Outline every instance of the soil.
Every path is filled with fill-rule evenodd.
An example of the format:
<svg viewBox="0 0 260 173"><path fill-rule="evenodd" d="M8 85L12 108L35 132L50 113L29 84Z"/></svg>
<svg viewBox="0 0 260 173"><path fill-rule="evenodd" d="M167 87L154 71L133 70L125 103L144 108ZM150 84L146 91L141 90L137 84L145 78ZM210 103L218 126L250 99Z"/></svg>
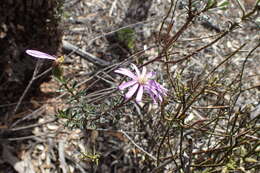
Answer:
<svg viewBox="0 0 260 173"><path fill-rule="evenodd" d="M141 151L132 145L130 140L118 130L110 130L105 124L103 129L109 129L101 131L90 129L70 128L64 125L69 121L56 116L58 111L66 108L66 96L60 89L60 85L54 77L49 81L42 83L38 92L33 94L27 102L23 102L22 111L18 113L9 121L12 126L8 128L5 123L0 122L0 129L5 135L1 136L0 155L0 172L10 173L15 172L41 173L72 172L147 172L154 167L140 158ZM158 27L170 6L168 1L155 0L143 7L136 7L148 9L141 17L128 20L129 14L130 0L90 0L86 1L80 0L66 0L62 15L63 36L63 40L100 59L110 63L117 63L125 60L145 47L153 47L158 39L160 27ZM190 70L187 75L196 75L196 71L201 71L205 64L216 65L228 52L233 51L243 42L248 42L247 46L241 51L247 51L255 45L254 40L259 39L259 25L248 22L242 29L230 34L226 39L209 48L204 53L193 56L194 65L189 66ZM241 12L237 7L231 6L232 12L219 11L202 16L205 18L197 19L187 32L180 39L175 49L181 56L212 40L208 38L199 43L189 41L194 39L218 34L227 25L229 20L233 20ZM100 82L91 86L96 79L87 80L104 67L89 61L77 52L67 47L63 47L63 53L66 60L60 65L63 69L65 77L82 83L80 89L89 89L89 93L106 88L108 84ZM246 68L248 87L260 86L260 61L258 49ZM116 39L115 31L124 26L131 26L137 34L134 48L130 49ZM151 48L143 56L132 58L132 62L145 62L158 54L156 49ZM173 35L176 31L185 21L185 17L179 16L175 22L171 32L166 34ZM251 97L250 102L256 104L260 99L259 89L252 92L243 97ZM87 153L96 149L96 159L81 156ZM230 63L238 64L241 57L235 57ZM1 109L5 109L9 111L10 104L1 105ZM134 131L138 131L128 123L125 128ZM251 1L246 2L246 9L252 8ZM156 63L152 68L156 70L162 67ZM178 8L182 8L186 1L179 3ZM241 104L247 101L241 100ZM213 60L212 55L216 56ZM234 65L234 69L227 70L236 70Z"/></svg>

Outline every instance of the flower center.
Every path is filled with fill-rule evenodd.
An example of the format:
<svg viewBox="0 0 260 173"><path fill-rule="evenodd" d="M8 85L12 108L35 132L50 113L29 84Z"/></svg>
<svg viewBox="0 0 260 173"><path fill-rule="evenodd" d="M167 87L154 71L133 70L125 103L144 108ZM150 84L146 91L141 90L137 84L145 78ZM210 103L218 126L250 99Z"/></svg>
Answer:
<svg viewBox="0 0 260 173"><path fill-rule="evenodd" d="M138 83L141 85L145 85L147 83L148 79L144 76L140 76L138 79Z"/></svg>

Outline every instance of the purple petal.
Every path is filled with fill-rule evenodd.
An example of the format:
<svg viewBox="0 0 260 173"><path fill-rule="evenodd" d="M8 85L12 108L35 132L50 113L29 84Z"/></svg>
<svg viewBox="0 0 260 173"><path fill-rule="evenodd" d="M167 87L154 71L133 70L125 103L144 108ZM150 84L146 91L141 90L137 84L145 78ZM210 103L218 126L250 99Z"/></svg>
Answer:
<svg viewBox="0 0 260 173"><path fill-rule="evenodd" d="M159 94L157 96L159 99L161 103L163 100L161 95Z"/></svg>
<svg viewBox="0 0 260 173"><path fill-rule="evenodd" d="M156 81L151 81L153 80L149 81L149 84L145 86L145 89L153 100L154 101L159 99L160 103L161 102L163 101L162 96L162 95L166 95L165 93L161 93L161 91L159 91L156 85L156 83L153 83Z"/></svg>
<svg viewBox="0 0 260 173"><path fill-rule="evenodd" d="M146 77L149 78L150 78L154 77L156 73L154 72L151 72L147 73Z"/></svg>
<svg viewBox="0 0 260 173"><path fill-rule="evenodd" d="M155 97L150 95L152 97L153 103L153 104L157 104L157 99L156 101Z"/></svg>
<svg viewBox="0 0 260 173"><path fill-rule="evenodd" d="M45 59L56 60L56 58L55 57L50 55L43 52L42 52L35 50L26 50L26 53L31 56L38 58Z"/></svg>
<svg viewBox="0 0 260 173"><path fill-rule="evenodd" d="M154 104L158 103L157 102L157 101L154 94L149 90L148 89L148 93L152 99Z"/></svg>
<svg viewBox="0 0 260 173"><path fill-rule="evenodd" d="M131 80L133 81L125 82L118 86L120 87L117 87L121 90L125 90L124 89L133 85L137 83L137 81L135 80Z"/></svg>
<svg viewBox="0 0 260 173"><path fill-rule="evenodd" d="M132 65L135 70L138 77L141 75L139 70L135 64L132 64Z"/></svg>
<svg viewBox="0 0 260 173"><path fill-rule="evenodd" d="M158 97L159 94L160 96L160 94L155 88L150 86L146 86L145 88L148 92L148 93L152 94L156 97Z"/></svg>
<svg viewBox="0 0 260 173"><path fill-rule="evenodd" d="M161 85L159 83L157 86L157 89L161 94L166 95L166 94L168 90Z"/></svg>
<svg viewBox="0 0 260 173"><path fill-rule="evenodd" d="M169 91L157 82L153 80L150 80L149 82L149 86L155 89L159 92L164 95L166 95L166 92Z"/></svg>
<svg viewBox="0 0 260 173"><path fill-rule="evenodd" d="M123 68L120 68L114 71L117 73L122 74L127 76L133 79L136 79L137 77L137 76L127 69Z"/></svg>
<svg viewBox="0 0 260 173"><path fill-rule="evenodd" d="M141 84L138 90L137 97L136 95L136 100L137 102L141 102L142 101L143 91L144 89L142 85Z"/></svg>
<svg viewBox="0 0 260 173"><path fill-rule="evenodd" d="M138 84L134 84L136 85L132 86L126 94L125 97L128 99L132 97L135 93L137 90L139 86Z"/></svg>

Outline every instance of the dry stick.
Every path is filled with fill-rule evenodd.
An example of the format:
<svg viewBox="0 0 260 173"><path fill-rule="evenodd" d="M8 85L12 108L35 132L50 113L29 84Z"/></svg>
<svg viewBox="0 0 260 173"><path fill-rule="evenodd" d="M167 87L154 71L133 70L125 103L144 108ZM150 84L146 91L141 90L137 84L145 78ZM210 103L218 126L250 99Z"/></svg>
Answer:
<svg viewBox="0 0 260 173"><path fill-rule="evenodd" d="M133 144L140 150L150 157L154 160L156 161L157 160L156 157L155 157L146 151L141 147L135 143L131 137L125 132L122 130L121 129L121 133L125 135L132 143Z"/></svg>
<svg viewBox="0 0 260 173"><path fill-rule="evenodd" d="M173 119L169 122L169 126L168 126L166 131L163 136L162 140L160 142L157 152L157 166L159 166L160 158L159 159L160 155L160 151L165 139L166 139L167 134L169 133L170 129L172 126L171 126L174 121L174 118L171 118ZM178 115L181 110L181 106L178 106L177 110L176 108L176 117Z"/></svg>
<svg viewBox="0 0 260 173"><path fill-rule="evenodd" d="M79 55L84 59L91 62L96 65L102 66L102 67L110 65L110 63L104 60L100 59L89 53L79 48L64 40L62 42L63 44L63 48L66 50L73 51L77 53Z"/></svg>
<svg viewBox="0 0 260 173"><path fill-rule="evenodd" d="M48 73L52 70L52 67L48 69L42 73L38 75L37 74L39 70L38 67L39 69L40 61L42 60L38 60L34 71L33 76L29 83L24 91L17 104L13 112L13 114L14 116L17 112L22 102L22 101L30 88L33 82L37 79Z"/></svg>
<svg viewBox="0 0 260 173"><path fill-rule="evenodd" d="M117 0L113 0L115 1L113 2L109 11L109 17L112 17L112 14L116 6L117 2Z"/></svg>
<svg viewBox="0 0 260 173"><path fill-rule="evenodd" d="M236 0L236 1L238 4L238 5L242 12L242 15L245 16L246 11L244 6L241 2L240 0Z"/></svg>
<svg viewBox="0 0 260 173"><path fill-rule="evenodd" d="M36 135L35 134L31 135L22 137L8 138L6 139L9 141L17 141L31 139L36 139L38 137L43 137L43 134ZM44 137L48 138L52 138L54 136L49 136L45 135Z"/></svg>
<svg viewBox="0 0 260 173"><path fill-rule="evenodd" d="M237 88L239 91L235 99L233 105L231 110L230 108L230 111L234 109L236 103L242 92L242 78L244 73L245 65L248 60L248 59L256 49L260 46L260 41L248 54L245 59L243 63L241 71L239 77L239 84ZM232 134L233 131L235 127L235 120L234 123L231 129L230 133Z"/></svg>
<svg viewBox="0 0 260 173"><path fill-rule="evenodd" d="M96 65L99 65L105 67L110 65L112 64L104 60L100 59L89 53L79 48L64 40L62 41L63 45L63 48L70 51L75 52L79 55L84 59L91 62ZM160 18L159 17L146 21L142 21L125 26L113 31L106 33L103 34L89 41L90 43L96 40L97 39L104 37L108 35L110 35L122 29L130 27L134 27L138 25L140 25L144 23L147 23L153 21L155 21Z"/></svg>
<svg viewBox="0 0 260 173"><path fill-rule="evenodd" d="M214 68L213 69L206 77L205 79L208 79L217 69L231 58L236 54L238 53L236 52L238 52L247 44L245 43L238 48L226 58L221 62Z"/></svg>
<svg viewBox="0 0 260 173"><path fill-rule="evenodd" d="M142 50L138 52L137 53L132 55L128 58L122 62L116 64L112 64L100 70L94 74L94 75L87 79L81 82L76 85L76 88L91 80L97 76L98 75L102 73L109 73L113 71L117 68L123 64L127 63L129 61L135 56L140 53L144 52L146 50ZM101 79L100 78L90 84L85 90L88 90L90 88ZM61 95L57 97L58 98L56 99L61 98L67 94L68 93L65 93L61 94ZM151 48L147 48L150 49L154 47L154 46L149 47Z"/></svg>
<svg viewBox="0 0 260 173"><path fill-rule="evenodd" d="M26 129L31 128L37 127L47 124L57 121L57 118L50 120L40 123L26 126L14 128L10 129L10 131L17 131Z"/></svg>
<svg viewBox="0 0 260 173"><path fill-rule="evenodd" d="M195 16L192 11L191 6L191 0L189 0L189 8L188 15L187 19L185 23L173 37L168 41L167 42L165 46L163 48L162 52L166 54L167 57L167 52L171 45L174 44L174 43L181 35L187 28L192 21ZM162 58L159 57L161 56L157 57L149 62L144 65L146 65L154 61L156 61ZM169 130L169 126L162 141L161 140L161 144L162 144ZM182 157L180 157L180 161L181 161L182 168L184 168L184 166L182 165L184 165ZM158 158L157 162L157 165L159 165L159 153L158 151L157 160ZM182 153L182 146L180 146L180 156ZM181 142L182 144L182 141Z"/></svg>
<svg viewBox="0 0 260 173"><path fill-rule="evenodd" d="M37 79L48 73L52 70L52 67L50 67L50 68L46 70L42 73L38 75L36 74L38 74L40 65L42 60L38 60L36 64L36 66L34 70L32 78L24 91L22 95L19 99L15 108L12 114L13 115L15 115L20 107L22 102L24 98L28 92L33 82ZM11 127L15 127L13 126L15 125L19 122L16 121L15 123L11 125Z"/></svg>
<svg viewBox="0 0 260 173"><path fill-rule="evenodd" d="M20 161L13 153L9 148L7 144L7 143L3 142L5 143L1 143L1 148L3 148L2 151L3 151L1 155L2 155L3 159L3 161L10 164L16 171L20 173L23 172L31 173L34 172L33 169L32 163L27 160L28 158L20 162Z"/></svg>
<svg viewBox="0 0 260 173"><path fill-rule="evenodd" d="M242 20L246 20L248 18L256 12L259 11L260 5L260 1L258 0L258 1L255 5L253 9L246 14L244 12L243 15Z"/></svg>
<svg viewBox="0 0 260 173"><path fill-rule="evenodd" d="M185 57L178 60L164 62L167 63L171 63L175 64L180 62L184 62L183 61L188 59L199 52L210 46L214 44L230 32L231 31L226 31L217 38L208 44L194 51L190 54L186 56Z"/></svg>
<svg viewBox="0 0 260 173"><path fill-rule="evenodd" d="M186 56L185 57L178 60L164 62L166 63L170 63L174 64L178 63L183 62L183 61L188 59L199 52L210 46L214 44L229 33L235 29L238 25L239 24L235 23L231 25L229 29L230 30L228 30L224 32L217 38L208 44L194 51L190 54ZM154 61L158 60L158 57L157 57L154 59L150 61Z"/></svg>
<svg viewBox="0 0 260 173"><path fill-rule="evenodd" d="M169 42L167 39L167 42L160 54L160 55L149 61L143 64L141 67L145 66L156 61L157 61L161 60L164 55L163 53L167 54L167 52L171 45L172 45L178 40L181 35L188 27L192 21L193 19L196 15L193 14L189 12L189 16L188 16L186 21L183 25L177 32L174 36L169 39ZM174 62L174 64L189 58L189 56L188 58L187 56L179 60L175 61L165 62L166 63L170 63ZM192 53L191 57L193 55ZM195 52L194 54L196 54Z"/></svg>
<svg viewBox="0 0 260 173"><path fill-rule="evenodd" d="M165 63L175 63L173 64L180 62L181 62L189 58L198 52L204 49L209 46L210 46L215 43L220 39L230 32L231 31L237 26L237 24L233 24L230 28L230 30L225 32L218 38L209 44L195 51L191 54L179 60L175 61L169 61ZM157 60L161 58L160 57L156 57L153 61L152 59L152 62ZM173 38L173 42L175 41ZM170 42L171 44L171 41ZM167 48L167 45L166 46Z"/></svg>
<svg viewBox="0 0 260 173"><path fill-rule="evenodd" d="M34 70L32 78L24 91L17 104L12 114L13 115L15 115L17 112L24 98L28 92L32 84L35 80L36 78L37 80L38 76L36 76L39 71L39 67L41 63L40 62L42 61L38 60L36 64L36 66Z"/></svg>
<svg viewBox="0 0 260 173"><path fill-rule="evenodd" d="M190 103L189 103L185 106L183 107L183 111L180 113L176 114L176 116L181 115L183 115L192 105L196 100L205 90L207 86L204 86L198 94L192 99ZM180 140L181 140L180 142L179 155L181 162L182 169L184 170L184 162L182 160L182 155L183 151L182 150L183 134L183 126L181 129ZM184 123L184 119L182 119L183 122L181 123ZM189 97L186 99L189 100ZM197 88L199 85L196 86L196 87ZM173 118L172 121L174 120ZM178 118L177 116L176 118Z"/></svg>
<svg viewBox="0 0 260 173"><path fill-rule="evenodd" d="M80 170L81 173L89 173L87 172L86 172L84 168L85 166L84 162L79 162L79 161L75 159L71 156L65 153L65 159L70 161L70 162L74 163L75 167L79 170Z"/></svg>
<svg viewBox="0 0 260 173"><path fill-rule="evenodd" d="M16 125L24 120L29 118L30 117L36 115L34 114L39 114L43 112L45 107L46 106L41 106L41 107L29 114L22 118L20 118L11 125L10 126L11 129L16 126Z"/></svg>
<svg viewBox="0 0 260 173"><path fill-rule="evenodd" d="M65 142L66 141L63 140L59 141L58 146L58 152L60 165L63 173L67 173L67 165L66 167L67 163L66 162L64 152L65 154L64 149Z"/></svg>
<svg viewBox="0 0 260 173"><path fill-rule="evenodd" d="M119 65L124 63L123 61L122 63L114 64L104 68L100 70L95 74L89 78L85 80L84 80L81 82L77 84L75 88L77 88L84 84L85 83L91 80L97 75L101 73L105 73L106 69L108 74L110 72L112 71L118 67ZM85 89L86 91L90 88L97 82L101 79L97 79L97 80L93 82ZM64 93L62 94L55 99L58 99L63 97L68 94L66 93Z"/></svg>
<svg viewBox="0 0 260 173"><path fill-rule="evenodd" d="M109 129L105 129L99 128L95 129L87 128L87 130L94 130L104 132L106 132L119 133L123 134L122 131L123 130L117 130ZM144 136L145 132L131 131L124 131L125 133L132 134L143 134Z"/></svg>
<svg viewBox="0 0 260 173"><path fill-rule="evenodd" d="M241 88L242 83L242 79L245 67L245 63L246 63L248 59L256 49L260 46L260 41L248 54L245 59L243 63L242 68L239 79L239 85L237 89L239 90L238 93L238 94L235 99L232 106L232 109L230 109L230 113L229 120L228 124L232 122L229 121L231 120L231 111L234 110L235 105L242 92L242 88ZM241 128L239 128L235 131L234 132L236 123L238 116L237 114L233 123L232 124L232 126L229 133L228 130L230 128L227 128L226 132L228 133L226 134L230 134L232 135L237 132ZM233 139L231 136L230 141L230 148L220 160L219 162L223 161L226 157L232 150L236 145L236 140L234 145L231 143L233 143ZM244 42L244 44L243 47L245 44Z"/></svg>
<svg viewBox="0 0 260 173"><path fill-rule="evenodd" d="M43 105L42 107L44 107L44 105L42 104L59 104L63 102L60 101L38 101L40 102L36 102L38 103L42 105ZM18 102L12 102L14 103L4 104L0 105L0 108L9 107L16 105ZM21 103L21 105L31 103L28 101Z"/></svg>
<svg viewBox="0 0 260 173"><path fill-rule="evenodd" d="M258 45L253 48L249 53L246 58L243 64L241 72L239 76L239 80L240 84L242 83L242 77L245 66L245 64L247 61L247 60L249 57L253 52L254 51L260 46L260 43L258 43ZM210 74L218 67L221 65L234 55L247 44L245 43L240 47L228 57L215 68L213 70ZM239 92L233 104L232 109L229 110L233 110L234 107L236 103L238 98L243 91L241 87L241 85L240 85L238 86ZM234 125L231 130L232 132L234 128Z"/></svg>
<svg viewBox="0 0 260 173"><path fill-rule="evenodd" d="M172 158L164 162L160 165L157 167L153 169L151 173L157 173L163 169L164 167L172 162L177 162L175 160L177 157L177 155L173 155L175 156L172 156ZM178 167L177 163L175 163L176 165L177 170L178 168Z"/></svg>
<svg viewBox="0 0 260 173"><path fill-rule="evenodd" d="M179 42L189 42L202 40L216 37L222 34L220 33L219 33L212 35L203 37L191 38L184 38L177 41Z"/></svg>
<svg viewBox="0 0 260 173"><path fill-rule="evenodd" d="M170 75L170 68L168 64L166 64L166 70L168 77L169 75L169 80L174 91L175 91L175 88L172 76L174 76L174 74ZM176 5L177 7L178 0L175 3L174 8L172 13L171 24L168 28L167 31L167 35L169 35L170 31L171 30L174 23L173 18L174 14L176 10ZM166 17L163 22L165 22L168 17L172 7L174 3L173 0L171 0L171 7ZM167 62L169 57L167 56L171 55L167 52L165 53L167 53L165 57L165 58ZM161 28L159 33L161 33L162 32L162 28Z"/></svg>
<svg viewBox="0 0 260 173"><path fill-rule="evenodd" d="M170 13L171 12L174 5L173 1L171 0L171 4L169 9L167 13L162 22L159 32L159 40L158 41L161 47L162 46L164 45L161 45L160 37L161 38L162 38L161 34L163 29L163 27L166 23L167 18L169 17ZM169 27L168 25L167 32L166 34L169 35L170 29L171 29L173 24L171 22L171 24ZM174 14L175 11L175 7L173 12ZM176 5L178 1L178 0L177 1L175 5L176 7Z"/></svg>
<svg viewBox="0 0 260 173"><path fill-rule="evenodd" d="M158 16L160 17L155 17L149 20L146 20L138 22L124 26L112 31L105 33L101 34L101 35L94 38L89 41L91 43L96 40L103 37L110 35L114 34L112 33L116 33L116 32L121 30L124 29L138 26L139 25L144 25L142 24L147 23L160 20L162 17L163 16Z"/></svg>

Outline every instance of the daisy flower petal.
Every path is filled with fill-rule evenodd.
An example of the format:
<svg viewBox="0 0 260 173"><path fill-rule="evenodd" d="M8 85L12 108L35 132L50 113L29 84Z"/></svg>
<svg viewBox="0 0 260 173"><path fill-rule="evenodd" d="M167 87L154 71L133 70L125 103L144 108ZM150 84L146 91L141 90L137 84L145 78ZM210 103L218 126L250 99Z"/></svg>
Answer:
<svg viewBox="0 0 260 173"><path fill-rule="evenodd" d="M55 57L43 52L35 50L26 50L26 53L31 56L38 58L45 59L56 60L56 57Z"/></svg>
<svg viewBox="0 0 260 173"><path fill-rule="evenodd" d="M137 76L140 76L141 75L139 70L135 64L132 64L132 65L136 72Z"/></svg>
<svg viewBox="0 0 260 173"><path fill-rule="evenodd" d="M150 78L154 77L156 73L154 72L151 72L147 73L146 77L149 78Z"/></svg>
<svg viewBox="0 0 260 173"><path fill-rule="evenodd" d="M142 100L144 88L141 84L140 86L137 93L136 100L137 102L141 102Z"/></svg>
<svg viewBox="0 0 260 173"><path fill-rule="evenodd" d="M160 94L158 92L154 87L148 86L147 85L146 89L149 93L154 95L156 97Z"/></svg>
<svg viewBox="0 0 260 173"><path fill-rule="evenodd" d="M125 90L124 89L129 87L137 83L135 80L131 80L133 81L125 82L124 82L120 85L117 87L121 90Z"/></svg>
<svg viewBox="0 0 260 173"><path fill-rule="evenodd" d="M150 91L148 89L148 93L152 99L154 104L158 103L157 102L155 95Z"/></svg>
<svg viewBox="0 0 260 173"><path fill-rule="evenodd" d="M126 94L125 97L128 99L132 97L136 92L139 86L138 84L134 84L136 85L132 86Z"/></svg>
<svg viewBox="0 0 260 173"><path fill-rule="evenodd" d="M136 75L131 72L130 70L123 68L118 68L120 69L113 71L115 72L129 77L133 79L136 79Z"/></svg>
<svg viewBox="0 0 260 173"><path fill-rule="evenodd" d="M168 90L158 83L159 82L154 81L154 84L156 88L161 94L166 95L166 94Z"/></svg>
<svg viewBox="0 0 260 173"><path fill-rule="evenodd" d="M147 79L146 73L147 71L146 67L143 67L141 76L144 76L142 77L146 76Z"/></svg>
<svg viewBox="0 0 260 173"><path fill-rule="evenodd" d="M161 95L159 94L158 93L157 98L159 98L160 102L164 101L163 100Z"/></svg>

